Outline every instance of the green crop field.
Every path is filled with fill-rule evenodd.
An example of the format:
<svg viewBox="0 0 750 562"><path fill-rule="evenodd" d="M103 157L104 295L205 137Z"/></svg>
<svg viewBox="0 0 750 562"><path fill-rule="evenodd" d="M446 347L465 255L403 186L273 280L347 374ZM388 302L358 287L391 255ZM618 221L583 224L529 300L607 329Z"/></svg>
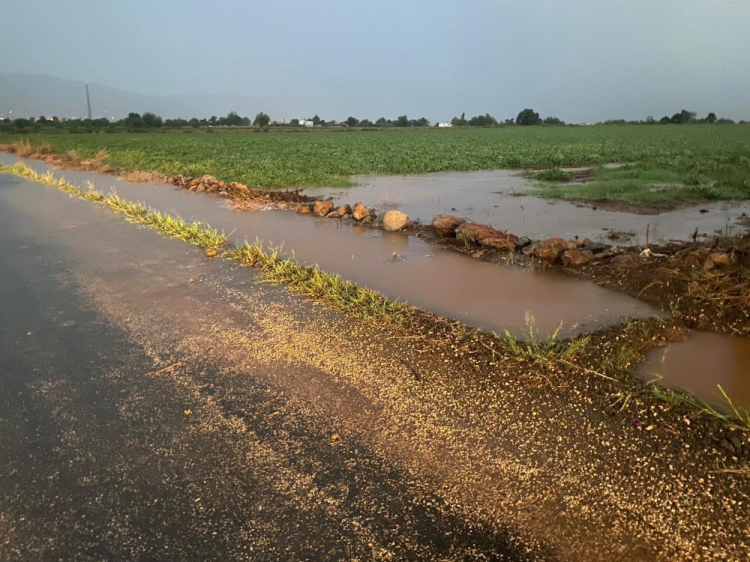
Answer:
<svg viewBox="0 0 750 562"><path fill-rule="evenodd" d="M276 132L256 133L244 130L220 130L209 133L203 130L149 132L0 134L0 144L26 140L35 145L48 142L56 153L74 152L84 160L106 151L106 162L114 168L192 175L210 174L227 181L239 181L250 185L272 188L306 186L347 186L353 174L398 174L506 168L552 168L616 162L636 164L627 172L598 174L595 182L580 186L546 187L539 191L545 196L562 197L614 198L623 200L741 198L750 197L750 125L621 125L566 127L514 127L487 129ZM649 187L652 178L660 179L657 196ZM675 187L663 189L665 182Z"/></svg>

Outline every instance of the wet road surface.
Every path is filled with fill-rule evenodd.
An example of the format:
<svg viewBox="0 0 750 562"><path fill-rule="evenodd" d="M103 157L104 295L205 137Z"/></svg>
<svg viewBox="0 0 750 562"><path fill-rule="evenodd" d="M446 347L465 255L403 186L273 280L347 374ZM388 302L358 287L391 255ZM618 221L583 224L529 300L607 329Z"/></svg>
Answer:
<svg viewBox="0 0 750 562"><path fill-rule="evenodd" d="M330 422L311 416L296 398L254 376L252 364L243 372L230 371L207 347L202 358L178 362L190 324L173 333L174 326L154 325L155 331L170 330L150 342L135 341L129 330L106 316L84 286L83 276L126 287L136 299L145 291L163 306L183 307L193 323L203 322L190 276L224 275L225 289L252 290L249 274L217 261L209 274L202 252L124 223L108 213L42 188L32 196L38 215L26 215L5 201L0 208L0 309L0 451L0 560L211 560L429 559L474 557L525 561L524 547L503 530L467 521L434 495L423 492L410 474L386 463L365 445L349 440L342 444ZM0 193L27 182L0 175ZM77 211L64 218L57 212L71 205ZM142 249L121 253L120 243Z"/></svg>
<svg viewBox="0 0 750 562"><path fill-rule="evenodd" d="M738 561L747 550L747 481L730 474L713 475L714 458L664 431L634 432L629 421L613 416L590 396L600 381L583 377L565 382L528 372L521 381L512 368L456 364L440 349L424 349L286 294L282 288L258 285L249 271L218 260L207 260L199 250L126 222L96 205L73 199L55 189L0 175L0 534L0 560L338 560L638 560L718 558Z"/></svg>

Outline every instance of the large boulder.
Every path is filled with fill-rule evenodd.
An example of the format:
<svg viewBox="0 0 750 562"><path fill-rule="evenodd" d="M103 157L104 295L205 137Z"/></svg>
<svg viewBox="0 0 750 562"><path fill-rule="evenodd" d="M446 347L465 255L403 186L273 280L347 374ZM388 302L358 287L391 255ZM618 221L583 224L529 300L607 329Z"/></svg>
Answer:
<svg viewBox="0 0 750 562"><path fill-rule="evenodd" d="M466 222L464 219L456 216L445 214L440 214L433 219L431 224L436 233L444 237L456 237L456 229Z"/></svg>
<svg viewBox="0 0 750 562"><path fill-rule="evenodd" d="M475 223L464 223L455 230L456 238L467 246L471 246L480 244L482 240L498 234L498 231L489 226Z"/></svg>
<svg viewBox="0 0 750 562"><path fill-rule="evenodd" d="M592 261L594 254L588 250L566 250L562 255L562 262L565 267L581 267Z"/></svg>
<svg viewBox="0 0 750 562"><path fill-rule="evenodd" d="M332 201L328 200L326 201L316 201L314 205L314 213L316 216L323 217L332 211L334 205Z"/></svg>
<svg viewBox="0 0 750 562"><path fill-rule="evenodd" d="M485 238L480 242L482 246L498 250L512 252L516 250L519 245L519 238L512 234L499 232L495 235L491 236Z"/></svg>
<svg viewBox="0 0 750 562"><path fill-rule="evenodd" d="M552 264L558 262L565 251L569 249L568 243L569 242L561 238L554 237L554 238L545 239L537 243L535 251L535 256L541 260Z"/></svg>
<svg viewBox="0 0 750 562"><path fill-rule="evenodd" d="M383 229L387 231L396 231L405 228L408 224L409 219L407 215L401 211L391 210L386 212L383 218Z"/></svg>
<svg viewBox="0 0 750 562"><path fill-rule="evenodd" d="M371 210L364 205L360 202L356 202L354 206L352 213L353 218L358 221L362 221L370 215Z"/></svg>
<svg viewBox="0 0 750 562"><path fill-rule="evenodd" d="M487 225L483 225L475 223L465 223L458 226L455 232L457 239L468 246L481 245L490 248L502 250L515 250L519 243L518 237L512 234L499 231Z"/></svg>

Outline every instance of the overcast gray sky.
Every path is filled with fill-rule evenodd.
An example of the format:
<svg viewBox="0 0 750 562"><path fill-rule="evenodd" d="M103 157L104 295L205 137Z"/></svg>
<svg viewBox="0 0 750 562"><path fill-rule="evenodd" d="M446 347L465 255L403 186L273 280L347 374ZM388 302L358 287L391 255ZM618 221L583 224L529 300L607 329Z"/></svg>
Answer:
<svg viewBox="0 0 750 562"><path fill-rule="evenodd" d="M132 0L117 2L94 0L5 0L0 6L0 71L48 74L64 78L94 82L146 94L223 93L253 96L275 118L320 114L323 118L425 116L432 120L445 120L464 111L469 115L488 112L499 118L514 116L526 106L571 121L594 121L610 118L639 118L673 113L682 108L750 120L750 0L367 0L207 1L187 0Z"/></svg>

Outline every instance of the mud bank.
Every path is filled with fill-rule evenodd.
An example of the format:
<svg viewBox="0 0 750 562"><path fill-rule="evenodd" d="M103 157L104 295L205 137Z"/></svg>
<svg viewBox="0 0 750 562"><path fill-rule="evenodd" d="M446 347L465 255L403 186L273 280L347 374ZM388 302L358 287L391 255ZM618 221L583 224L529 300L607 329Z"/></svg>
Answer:
<svg viewBox="0 0 750 562"><path fill-rule="evenodd" d="M316 219L304 218L282 211L271 211L247 213L235 211L230 203L212 195L190 192L158 184L115 181L109 176L75 170L53 171L73 184L86 185L89 181L105 192L112 186L125 199L142 201L159 210L202 222L226 231L234 241L262 239L271 244L283 245L287 256L292 254L302 263L317 264L324 270L337 273L359 284L379 291L393 299L399 299L442 316L459 320L476 327L503 333L507 330L522 339L528 331L528 323L532 321L541 335L550 335L562 324L561 336L568 336L622 322L627 318L644 318L660 314L658 309L631 297L603 289L591 283L578 280L557 271L539 271L510 267L501 267L432 245L419 238L325 218ZM38 171L47 172L51 167L37 161L27 161L28 165ZM4 156L5 161L16 161L13 157Z"/></svg>

